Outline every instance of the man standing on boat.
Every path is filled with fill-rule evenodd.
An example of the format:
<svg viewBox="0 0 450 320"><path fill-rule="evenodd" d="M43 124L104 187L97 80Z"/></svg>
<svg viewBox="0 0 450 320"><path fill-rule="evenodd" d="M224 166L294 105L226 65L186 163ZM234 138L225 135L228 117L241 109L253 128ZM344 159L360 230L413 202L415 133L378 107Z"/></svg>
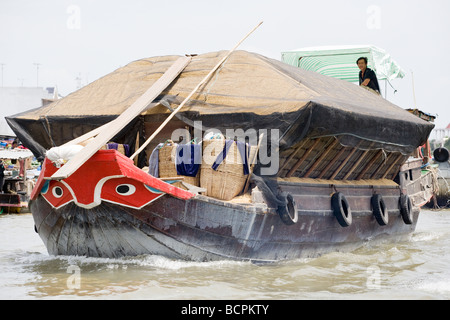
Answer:
<svg viewBox="0 0 450 320"><path fill-rule="evenodd" d="M360 70L361 70L359 74L359 82L360 86L363 86L371 89L375 91L379 94L380 94L380 90L376 74L375 73L372 69L368 68L367 69L367 65L368 61L366 57L362 57L357 60L357 64Z"/></svg>

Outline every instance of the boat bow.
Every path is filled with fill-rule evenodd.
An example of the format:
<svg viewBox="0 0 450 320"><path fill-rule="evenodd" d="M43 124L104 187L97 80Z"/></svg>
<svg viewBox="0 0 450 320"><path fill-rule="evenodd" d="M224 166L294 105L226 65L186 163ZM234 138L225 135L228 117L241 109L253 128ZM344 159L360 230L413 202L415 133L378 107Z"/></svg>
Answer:
<svg viewBox="0 0 450 320"><path fill-rule="evenodd" d="M57 208L73 201L81 207L90 208L97 206L102 201L106 201L136 208L140 208L155 200L164 194L168 194L178 199L187 200L192 198L194 194L171 185L170 181L164 181L150 175L146 172L135 167L133 161L115 150L100 150L80 167L77 171L67 178L62 180L51 180L51 175L59 169L47 157L43 165L41 174L31 195L31 199L35 200L40 193L53 207Z"/></svg>

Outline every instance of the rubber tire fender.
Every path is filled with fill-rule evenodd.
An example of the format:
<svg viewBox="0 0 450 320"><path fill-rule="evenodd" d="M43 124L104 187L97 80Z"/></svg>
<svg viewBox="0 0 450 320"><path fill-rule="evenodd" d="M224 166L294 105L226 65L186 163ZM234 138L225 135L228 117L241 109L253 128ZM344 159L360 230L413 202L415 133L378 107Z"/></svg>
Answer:
<svg viewBox="0 0 450 320"><path fill-rule="evenodd" d="M375 216L376 220L380 226L385 226L388 224L389 220L389 216L387 208L383 198L382 195L378 194L374 194L371 199L372 208L374 216Z"/></svg>
<svg viewBox="0 0 450 320"><path fill-rule="evenodd" d="M293 197L290 193L282 193L282 196L286 199L287 203L285 206L278 206L277 212L279 215L282 221L287 225L293 225L297 223L298 221L298 210L295 201Z"/></svg>
<svg viewBox="0 0 450 320"><path fill-rule="evenodd" d="M335 192L337 193L334 193L331 199L332 208L335 216L339 223L342 227L347 227L351 226L352 222L352 214L351 209L347 200L343 194L339 192Z"/></svg>
<svg viewBox="0 0 450 320"><path fill-rule="evenodd" d="M450 153L449 153L448 149L441 147L443 148L438 148L434 150L433 154L435 161L442 163L448 161L450 157Z"/></svg>
<svg viewBox="0 0 450 320"><path fill-rule="evenodd" d="M409 225L413 224L413 210L412 202L409 196L407 195L402 194L400 197L399 201L400 211L402 218L405 224Z"/></svg>

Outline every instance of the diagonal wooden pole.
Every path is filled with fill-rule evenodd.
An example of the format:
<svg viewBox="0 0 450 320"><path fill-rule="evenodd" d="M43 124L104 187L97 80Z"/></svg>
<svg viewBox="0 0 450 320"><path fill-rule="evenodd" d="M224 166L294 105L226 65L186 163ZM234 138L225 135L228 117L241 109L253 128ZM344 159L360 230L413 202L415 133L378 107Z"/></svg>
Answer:
<svg viewBox="0 0 450 320"><path fill-rule="evenodd" d="M253 28L250 32L235 45L235 47L230 50L220 61L196 87L192 91L184 100L169 116L160 126L146 141L130 158L132 159L140 153L140 152L146 148L146 147L156 136L167 124L178 112L191 98L205 82L207 82L214 73L231 54L236 50L239 45L255 31L263 22L262 20L257 26Z"/></svg>
<svg viewBox="0 0 450 320"><path fill-rule="evenodd" d="M150 103L166 88L173 82L189 63L191 60L191 56L186 57L180 57L173 64L150 88L116 119L101 127L96 137L91 141L79 152L48 179L55 180L61 180L66 178L72 174L113 137L123 129L126 125L147 108ZM92 132L91 133L84 136L89 136Z"/></svg>
<svg viewBox="0 0 450 320"><path fill-rule="evenodd" d="M249 164L249 172L242 194L246 194L248 190L251 177L252 176L254 167L257 164L254 164L255 161L257 157L262 141L263 137L264 137L264 133L262 133L259 138L259 141L257 147L253 156Z"/></svg>

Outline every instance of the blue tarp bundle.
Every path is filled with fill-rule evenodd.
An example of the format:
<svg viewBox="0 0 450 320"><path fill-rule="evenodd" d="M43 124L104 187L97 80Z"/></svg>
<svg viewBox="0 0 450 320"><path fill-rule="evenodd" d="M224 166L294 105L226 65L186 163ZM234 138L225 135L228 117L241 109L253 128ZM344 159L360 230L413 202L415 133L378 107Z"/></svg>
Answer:
<svg viewBox="0 0 450 320"><path fill-rule="evenodd" d="M199 169L202 162L202 152L201 145L195 144L181 144L177 146L177 151L176 164L177 174L180 175L194 177L197 175Z"/></svg>
<svg viewBox="0 0 450 320"><path fill-rule="evenodd" d="M198 144L182 144L177 145L176 156L176 164L177 174L180 175L194 177L198 174L202 161L202 146ZM249 175L249 165L248 161L250 148L247 144L236 140L237 147L240 153L243 165L243 171L244 175ZM159 177L158 158L159 160L159 150L164 144L160 143L153 151L149 159L149 173L155 177ZM231 140L226 140L223 150L217 157L212 167L216 171L227 155L230 148L235 141Z"/></svg>

